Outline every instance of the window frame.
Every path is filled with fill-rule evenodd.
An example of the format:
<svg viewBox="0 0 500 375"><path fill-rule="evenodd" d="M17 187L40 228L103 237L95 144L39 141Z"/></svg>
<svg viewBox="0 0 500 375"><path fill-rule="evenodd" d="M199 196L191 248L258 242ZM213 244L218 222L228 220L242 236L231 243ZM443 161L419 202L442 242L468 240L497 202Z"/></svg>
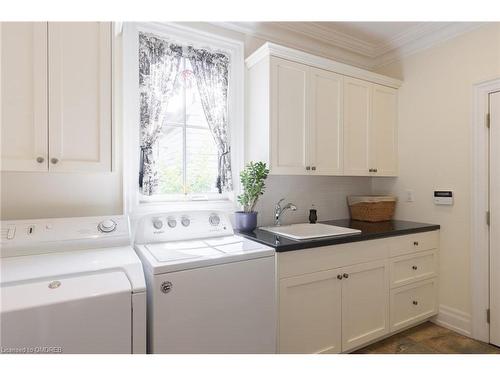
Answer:
<svg viewBox="0 0 500 375"><path fill-rule="evenodd" d="M123 64L122 69L123 85L122 112L124 129L123 134L123 156L124 212L130 214L143 213L160 210L214 209L232 211L235 207L235 197L240 193L239 174L244 164L244 45L243 41L227 38L195 28L175 23L159 23L155 22L143 23L125 22L122 31ZM138 60L139 32L152 33L171 41L200 48L207 47L213 50L220 50L229 55L231 60L228 93L228 120L231 137L231 157L233 184L233 192L229 193L163 195L145 196L140 193L138 181L140 157L138 153L140 140L139 85Z"/></svg>

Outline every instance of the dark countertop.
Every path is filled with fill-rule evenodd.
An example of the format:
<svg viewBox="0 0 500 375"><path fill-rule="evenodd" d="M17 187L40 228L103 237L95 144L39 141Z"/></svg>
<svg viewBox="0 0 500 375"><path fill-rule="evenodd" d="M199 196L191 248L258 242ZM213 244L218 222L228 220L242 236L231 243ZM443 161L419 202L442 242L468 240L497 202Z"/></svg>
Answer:
<svg viewBox="0 0 500 375"><path fill-rule="evenodd" d="M324 221L320 223L362 230L361 234L348 235L302 240L296 240L281 236L276 235L270 232L258 228L252 232L237 232L237 234L244 237L269 246L275 248L277 252L281 252L297 250L353 242L411 234L415 233L431 231L440 229L439 225L396 220L383 222L374 223L350 220L351 219L342 219L338 220Z"/></svg>

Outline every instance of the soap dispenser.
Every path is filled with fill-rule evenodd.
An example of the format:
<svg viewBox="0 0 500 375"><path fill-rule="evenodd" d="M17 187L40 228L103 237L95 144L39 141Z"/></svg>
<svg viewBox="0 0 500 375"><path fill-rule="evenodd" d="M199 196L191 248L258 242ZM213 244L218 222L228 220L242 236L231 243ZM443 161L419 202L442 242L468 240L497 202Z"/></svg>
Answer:
<svg viewBox="0 0 500 375"><path fill-rule="evenodd" d="M309 221L311 224L315 224L317 221L317 210L315 208L314 204L313 204L309 212Z"/></svg>

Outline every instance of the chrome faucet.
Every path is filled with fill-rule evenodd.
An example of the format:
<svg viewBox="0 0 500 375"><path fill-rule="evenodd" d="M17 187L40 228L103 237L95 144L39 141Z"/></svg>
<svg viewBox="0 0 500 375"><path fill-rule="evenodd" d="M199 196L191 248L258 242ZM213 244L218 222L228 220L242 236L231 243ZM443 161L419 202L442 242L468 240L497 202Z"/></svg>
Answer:
<svg viewBox="0 0 500 375"><path fill-rule="evenodd" d="M289 209L293 211L297 211L297 207L292 203L290 203L286 204L282 209L281 205L281 201L282 203L285 199L283 198L276 203L275 208L275 222L274 222L276 226L280 226L281 225L280 218L283 213L284 212Z"/></svg>

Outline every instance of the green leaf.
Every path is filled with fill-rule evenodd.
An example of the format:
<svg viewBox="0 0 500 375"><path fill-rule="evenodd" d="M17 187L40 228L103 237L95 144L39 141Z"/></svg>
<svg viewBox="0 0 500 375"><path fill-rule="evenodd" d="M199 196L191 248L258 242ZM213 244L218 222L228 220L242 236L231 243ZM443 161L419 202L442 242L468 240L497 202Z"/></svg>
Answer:
<svg viewBox="0 0 500 375"><path fill-rule="evenodd" d="M251 212L255 206L260 195L263 195L265 188L265 181L269 173L265 162L251 162L240 172L240 178L243 189L243 193L236 198L246 212Z"/></svg>

